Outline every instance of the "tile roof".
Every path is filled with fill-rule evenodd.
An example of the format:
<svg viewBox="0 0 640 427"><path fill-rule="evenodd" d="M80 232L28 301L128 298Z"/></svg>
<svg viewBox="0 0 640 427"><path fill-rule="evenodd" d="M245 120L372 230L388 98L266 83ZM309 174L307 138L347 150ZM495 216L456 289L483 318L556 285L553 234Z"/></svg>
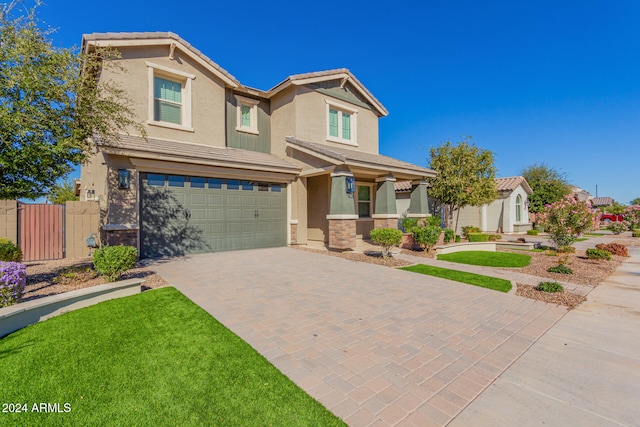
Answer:
<svg viewBox="0 0 640 427"><path fill-rule="evenodd" d="M394 188L396 192L410 192L412 189L412 182L410 181L398 181L394 183Z"/></svg>
<svg viewBox="0 0 640 427"><path fill-rule="evenodd" d="M521 176L517 176L515 177L497 178L495 179L497 186L498 191L512 191L516 189L519 185L522 185L526 192L531 195L532 191L525 178ZM396 192L404 192L411 191L412 186L410 181L403 181L399 182L396 182L394 186Z"/></svg>
<svg viewBox="0 0 640 427"><path fill-rule="evenodd" d="M520 185L524 188L527 193L532 195L533 191L526 180L523 176L512 176L514 177L496 178L495 180L497 184L497 190L501 192L506 191L510 192L513 191Z"/></svg>
<svg viewBox="0 0 640 427"><path fill-rule="evenodd" d="M594 197L591 201L591 205L594 206L607 206L612 205L614 201L612 197Z"/></svg>
<svg viewBox="0 0 640 427"><path fill-rule="evenodd" d="M97 146L108 147L113 150L126 150L133 157L149 158L150 153L166 156L167 160L186 163L203 164L213 164L221 166L257 170L275 170L287 173L296 174L300 173L300 168L272 154L225 147L218 147L150 138L145 139L138 136L120 135L119 141L112 143L102 140L99 136L94 137Z"/></svg>
<svg viewBox="0 0 640 427"><path fill-rule="evenodd" d="M376 169L394 169L400 172L420 176L436 176L433 170L422 167L390 157L378 154L367 153L355 150L304 141L294 137L286 137L286 142L291 146L295 148L302 148L314 153L327 157L338 163L356 166L370 167Z"/></svg>

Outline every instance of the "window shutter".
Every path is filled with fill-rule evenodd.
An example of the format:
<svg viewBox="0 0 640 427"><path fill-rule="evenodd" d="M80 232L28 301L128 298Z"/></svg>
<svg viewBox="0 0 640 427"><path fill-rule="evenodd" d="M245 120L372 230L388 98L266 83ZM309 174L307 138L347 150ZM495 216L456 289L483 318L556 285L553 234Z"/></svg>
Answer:
<svg viewBox="0 0 640 427"><path fill-rule="evenodd" d="M338 137L338 111L330 108L329 113L329 135L331 136Z"/></svg>
<svg viewBox="0 0 640 427"><path fill-rule="evenodd" d="M342 112L342 138L348 140L352 139L351 138L350 125L350 121L351 115L346 113Z"/></svg>

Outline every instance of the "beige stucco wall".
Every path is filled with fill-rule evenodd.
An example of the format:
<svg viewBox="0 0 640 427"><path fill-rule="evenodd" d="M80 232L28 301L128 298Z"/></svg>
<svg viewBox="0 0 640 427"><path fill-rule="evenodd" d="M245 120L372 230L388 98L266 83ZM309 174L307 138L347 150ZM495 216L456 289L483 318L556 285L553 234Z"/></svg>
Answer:
<svg viewBox="0 0 640 427"><path fill-rule="evenodd" d="M286 136L293 136L306 141L349 149L378 154L378 116L371 110L350 103L346 101L336 99L303 86L292 86L273 97L271 102L272 136L272 153L287 159L285 151L286 145L285 140ZM327 141L327 99L357 110L356 130L357 146Z"/></svg>
<svg viewBox="0 0 640 427"><path fill-rule="evenodd" d="M313 177L307 179L307 198L308 240L327 242L329 237L328 230L328 221L326 217L329 213L331 178L329 174Z"/></svg>
<svg viewBox="0 0 640 427"><path fill-rule="evenodd" d="M65 258L74 258L87 256L89 250L86 244L86 239L94 232L97 237L99 230L99 207L97 202L69 201L65 205L65 220L66 224L65 237Z"/></svg>
<svg viewBox="0 0 640 427"><path fill-rule="evenodd" d="M225 147L225 90L223 82L177 49L175 50L173 61L168 56L168 47L144 46L146 47L123 47L119 48L122 58L119 62L127 72L114 73L106 70L102 73L101 80L107 79L117 82L130 98L136 116L142 120L149 137ZM192 81L191 101L192 121L193 132L146 124L149 118L149 97L154 88L149 86L149 82L147 61L177 71L192 74L196 76Z"/></svg>
<svg viewBox="0 0 640 427"><path fill-rule="evenodd" d="M528 219L528 208L527 204L528 196L526 192L522 187L523 186L518 186L508 197L509 201L508 202L510 212L508 216L509 221L503 224L504 230L505 233L509 233L514 232L514 225L519 224L523 225L529 223ZM521 221L516 221L516 199L519 194L522 198L522 214Z"/></svg>
<svg viewBox="0 0 640 427"><path fill-rule="evenodd" d="M503 200L501 197L485 207L485 213L486 215L484 219L486 226L480 228L483 228L483 231L494 233L501 231L502 227L502 218Z"/></svg>
<svg viewBox="0 0 640 427"><path fill-rule="evenodd" d="M18 203L14 200L0 200L0 238L9 238L14 244L18 244Z"/></svg>
<svg viewBox="0 0 640 427"><path fill-rule="evenodd" d="M456 222L456 218L458 218L457 227L459 234L461 231L462 227L468 226L481 227L481 218L480 213L481 207L468 206L460 210L459 217L457 211L454 211L453 216L453 222L452 226L455 226Z"/></svg>

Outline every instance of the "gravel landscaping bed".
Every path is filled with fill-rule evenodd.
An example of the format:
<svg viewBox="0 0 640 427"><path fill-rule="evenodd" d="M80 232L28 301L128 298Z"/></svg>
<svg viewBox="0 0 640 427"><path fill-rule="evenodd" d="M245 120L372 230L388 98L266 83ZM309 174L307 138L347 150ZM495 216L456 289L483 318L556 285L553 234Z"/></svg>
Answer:
<svg viewBox="0 0 640 427"><path fill-rule="evenodd" d="M518 283L517 284L516 295L555 304L567 306L571 308L575 307L586 299L584 296L578 295L567 291L551 293L536 290L534 286Z"/></svg>
<svg viewBox="0 0 640 427"><path fill-rule="evenodd" d="M592 260L587 258L584 251L577 250L575 254L569 254L565 264L573 270L573 274L564 274L549 272L547 271L549 267L557 266L560 260L564 259L564 255L558 256L551 256L544 252L530 252L507 250L503 250L508 252L525 253L532 256L530 266L518 268L509 268L510 271L516 271L544 278L584 285L596 286L612 274L615 270L626 258L614 255L610 261L602 260Z"/></svg>
<svg viewBox="0 0 640 427"><path fill-rule="evenodd" d="M92 268L92 262L90 257L31 262L25 262L27 274L27 282L23 299L25 301L107 283L105 279L99 276ZM122 280L132 278L145 278L141 288L144 290L167 286L168 283L148 267L138 265L122 276Z"/></svg>

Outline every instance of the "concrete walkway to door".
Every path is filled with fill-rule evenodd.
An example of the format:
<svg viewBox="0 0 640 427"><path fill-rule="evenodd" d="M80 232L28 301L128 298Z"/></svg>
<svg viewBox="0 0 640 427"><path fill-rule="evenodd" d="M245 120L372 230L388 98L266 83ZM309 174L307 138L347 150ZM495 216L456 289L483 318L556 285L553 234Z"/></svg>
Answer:
<svg viewBox="0 0 640 427"><path fill-rule="evenodd" d="M543 334L566 313L566 308L520 297L413 273L287 248L275 248L199 255L157 264L156 269L164 278L255 348L287 376L349 424L355 426L384 425L426 426L447 424L481 393Z"/></svg>

